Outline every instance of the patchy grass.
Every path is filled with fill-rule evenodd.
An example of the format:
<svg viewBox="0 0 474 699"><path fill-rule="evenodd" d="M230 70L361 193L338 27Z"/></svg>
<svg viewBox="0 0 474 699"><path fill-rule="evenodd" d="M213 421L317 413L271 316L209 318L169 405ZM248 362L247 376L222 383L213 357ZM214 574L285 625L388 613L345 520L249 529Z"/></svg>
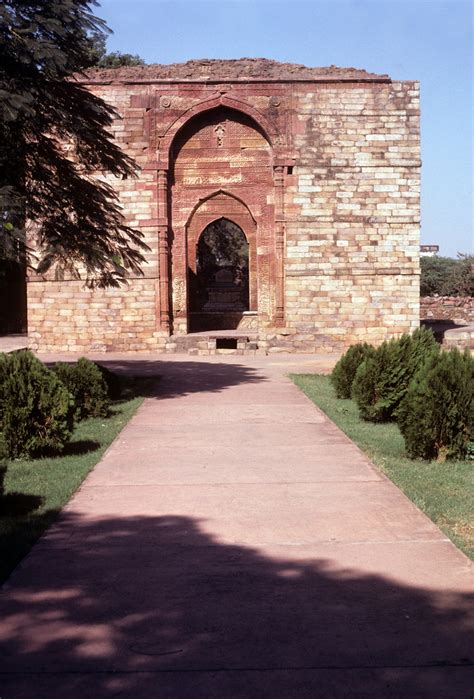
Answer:
<svg viewBox="0 0 474 699"><path fill-rule="evenodd" d="M359 417L357 406L353 401L337 399L328 376L300 374L290 376L296 385L344 431L395 484L422 510L429 516L452 541L472 559L474 559L474 463L470 461L450 461L443 464L419 460L411 460L406 456L403 437L395 423L377 424L362 421Z"/></svg>
<svg viewBox="0 0 474 699"><path fill-rule="evenodd" d="M107 448L133 415L143 400L140 396L114 404L108 418L92 418L79 423L75 429L72 439L60 456L28 460L16 460L7 463L4 473L4 493L0 497L0 583L4 581L47 527L55 520L61 509L67 502L93 467L100 459Z"/></svg>

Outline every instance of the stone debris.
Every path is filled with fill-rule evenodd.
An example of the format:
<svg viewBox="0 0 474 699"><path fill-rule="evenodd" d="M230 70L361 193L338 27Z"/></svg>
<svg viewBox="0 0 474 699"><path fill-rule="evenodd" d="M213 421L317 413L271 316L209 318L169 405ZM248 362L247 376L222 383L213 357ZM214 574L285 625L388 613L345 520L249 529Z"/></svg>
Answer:
<svg viewBox="0 0 474 699"><path fill-rule="evenodd" d="M192 60L182 63L160 65L156 64L107 69L101 68L91 69L85 72L87 82L95 82L110 81L114 82L147 80L182 81L203 81L222 80L243 81L247 80L258 81L270 80L289 81L339 80L344 81L351 80L389 80L389 76L385 74L380 75L368 72L362 69L339 67L332 65L328 67L308 67L300 64L284 63L264 58L241 58L224 60L212 59ZM84 80L83 76L78 79Z"/></svg>

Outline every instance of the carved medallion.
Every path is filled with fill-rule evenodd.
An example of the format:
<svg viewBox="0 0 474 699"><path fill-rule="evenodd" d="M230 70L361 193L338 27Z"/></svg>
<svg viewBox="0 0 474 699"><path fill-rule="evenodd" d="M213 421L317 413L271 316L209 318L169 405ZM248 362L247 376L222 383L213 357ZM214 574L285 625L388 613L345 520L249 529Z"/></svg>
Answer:
<svg viewBox="0 0 474 699"><path fill-rule="evenodd" d="M219 124L214 128L214 132L216 135L217 143L218 147L222 147L223 145L223 139L226 132L226 128L224 124Z"/></svg>

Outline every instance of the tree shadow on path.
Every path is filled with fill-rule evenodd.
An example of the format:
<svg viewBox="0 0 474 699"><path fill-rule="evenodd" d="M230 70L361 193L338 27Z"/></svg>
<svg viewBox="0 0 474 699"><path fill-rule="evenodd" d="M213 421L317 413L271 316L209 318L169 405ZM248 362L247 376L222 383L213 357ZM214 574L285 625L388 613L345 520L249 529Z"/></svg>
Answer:
<svg viewBox="0 0 474 699"><path fill-rule="evenodd" d="M138 392L143 386L143 380L148 378L159 377L160 381L149 385L146 396L160 399L169 398L198 393L216 393L232 387L236 387L242 384L253 384L269 380L266 376L254 368L239 364L218 362L147 360L141 360L107 361L99 362L112 371L137 380Z"/></svg>
<svg viewBox="0 0 474 699"><path fill-rule="evenodd" d="M469 697L473 674L472 641L466 619L473 600L466 594L446 593L403 585L373 572L360 559L360 547L348 548L346 568L331 558L331 546L323 559L306 549L279 547L262 551L217 540L206 531L206 522L180 516L85 519L66 512L23 562L3 590L0 613L2 699L88 696L99 697L368 697Z"/></svg>

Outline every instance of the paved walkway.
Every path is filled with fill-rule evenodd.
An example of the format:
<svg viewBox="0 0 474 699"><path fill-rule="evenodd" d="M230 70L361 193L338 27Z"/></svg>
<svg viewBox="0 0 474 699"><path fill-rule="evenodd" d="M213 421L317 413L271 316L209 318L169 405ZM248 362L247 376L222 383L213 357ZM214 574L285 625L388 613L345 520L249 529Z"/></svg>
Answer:
<svg viewBox="0 0 474 699"><path fill-rule="evenodd" d="M28 339L26 335L16 334L18 335L12 335L0 336L0 352L9 352L17 350L24 349L28 347Z"/></svg>
<svg viewBox="0 0 474 699"><path fill-rule="evenodd" d="M75 697L471 697L474 685L473 648L468 625L469 594L474 588L469 562L367 459L283 374L291 370L306 371L324 364L323 360L292 357L264 358L218 357L135 360L135 370L163 375L156 397L148 398L62 514L13 575L2 594L0 636L3 640L1 699ZM133 362L117 358L114 367L128 371Z"/></svg>

